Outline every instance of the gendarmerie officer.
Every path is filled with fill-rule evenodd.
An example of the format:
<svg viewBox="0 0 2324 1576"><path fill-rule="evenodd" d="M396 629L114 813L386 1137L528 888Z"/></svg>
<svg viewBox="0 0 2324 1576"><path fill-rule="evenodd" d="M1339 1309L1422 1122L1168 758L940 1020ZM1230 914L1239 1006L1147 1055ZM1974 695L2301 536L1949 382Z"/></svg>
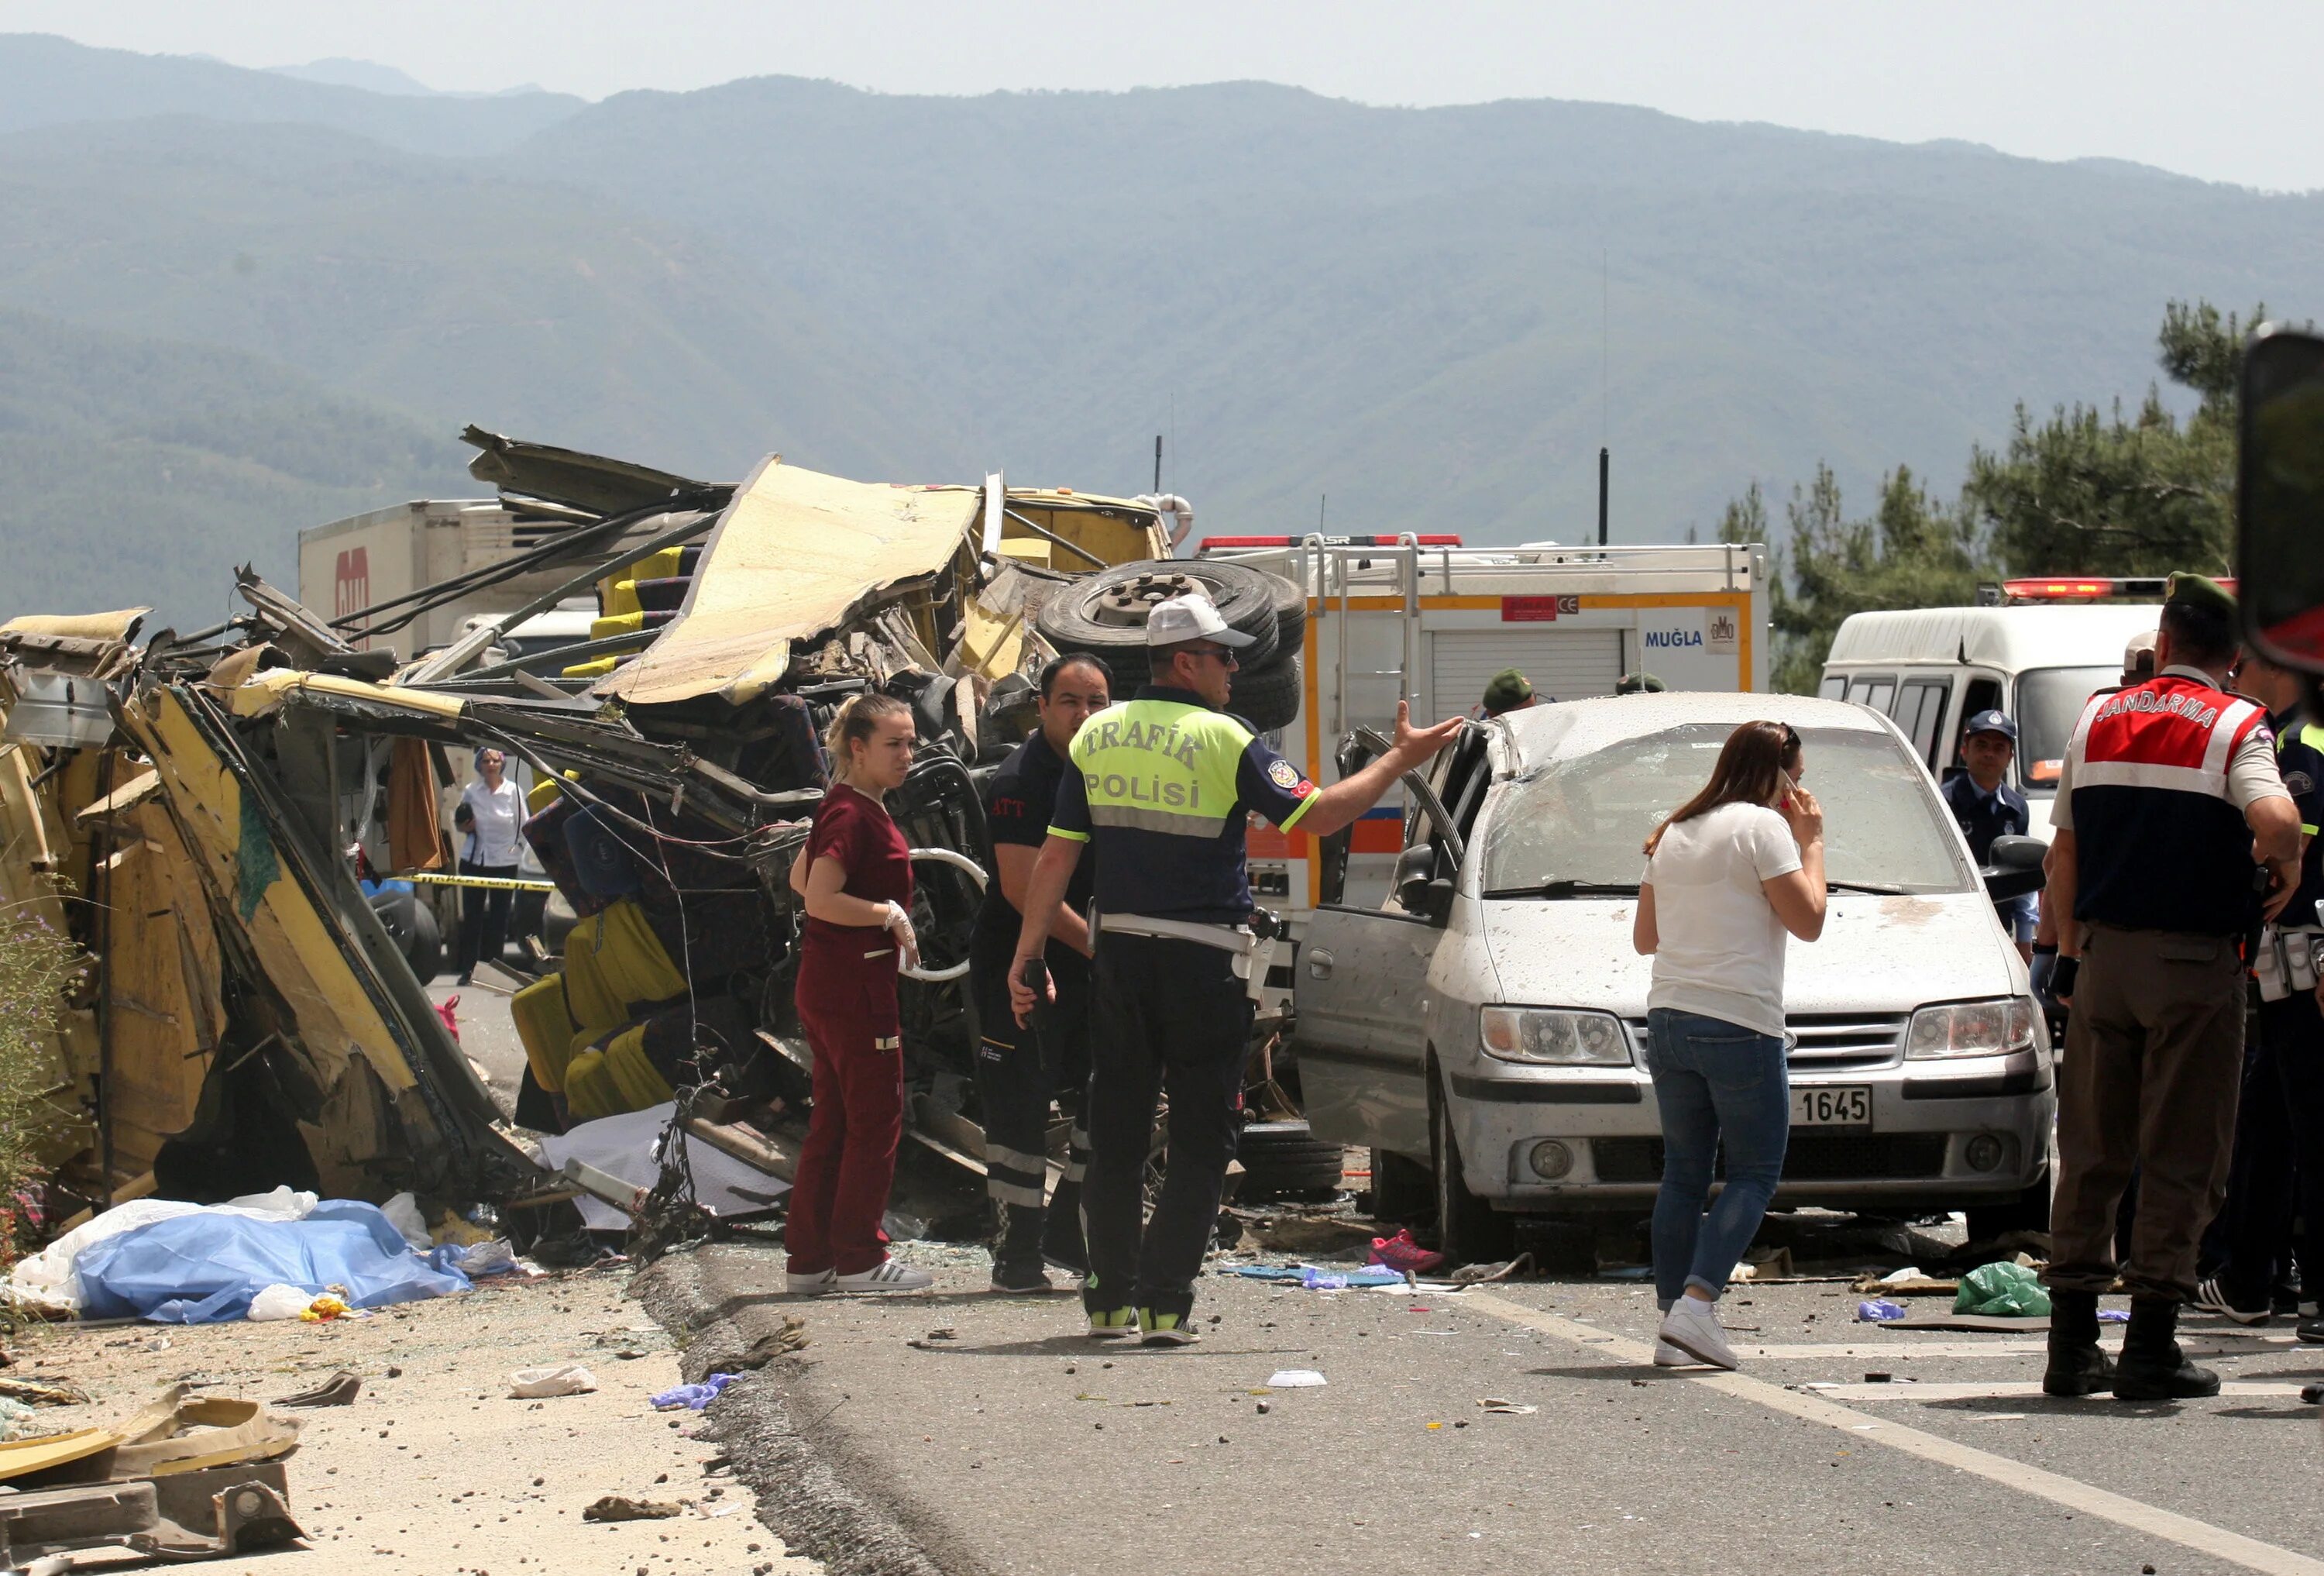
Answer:
<svg viewBox="0 0 2324 1576"><path fill-rule="evenodd" d="M1248 723L1225 713L1238 650L1252 638L1229 627L1207 597L1193 593L1156 604L1146 624L1153 681L1082 726L1023 907L1025 918L1009 977L1020 1020L1037 1003L1024 966L1043 955L1053 917L1086 843L1095 844L1098 926L1087 1125L1092 1147L1083 1200L1089 1269L1083 1294L1092 1336L1142 1335L1150 1345L1191 1342L1193 1289L1215 1221L1224 1175L1237 1145L1236 1120L1253 1009L1254 941L1246 861L1247 816L1321 836L1351 824L1406 771L1434 756L1462 726L1458 717L1416 733L1400 704L1390 752L1329 788L1319 789L1260 741ZM1169 1094L1168 1170L1150 1221L1141 1228L1143 1184L1158 1086Z"/></svg>
<svg viewBox="0 0 2324 1576"><path fill-rule="evenodd" d="M2217 1394L2218 1376L2187 1363L2173 1337L2179 1306L2195 1297L2197 1243L2224 1194L2243 1056L2246 977L2238 942L2261 917L2257 862L2269 867L2273 908L2291 901L2301 822L2279 774L2264 712L2223 690L2237 650L2233 597L2208 578L2173 576L2158 636L2156 677L2090 701L2067 745L2053 809L2048 889L2061 919L2057 995L2071 1003L2067 1047L2059 1069L2059 1183L2052 1207L2052 1323L2044 1391L2077 1396L2111 1387L2119 1399L2150 1400ZM2116 1278L2113 1240L2116 1209L2135 1166L2141 1187L2129 1257L2120 1270L2133 1300L2118 1370L2098 1347L2097 1299Z"/></svg>
<svg viewBox="0 0 2324 1576"><path fill-rule="evenodd" d="M2006 780L2018 739L2015 722L1996 708L1972 714L1965 727L1961 749L1963 766L1947 776L1940 790L1964 834L1973 858L1980 867L1989 863L1992 845L1999 835L2025 835L2031 824L2027 801ZM2022 954L2029 959L2038 918L2032 893L2011 899L1997 907Z"/></svg>
<svg viewBox="0 0 2324 1576"><path fill-rule="evenodd" d="M1087 1078L1091 936L1085 924L1095 861L1082 862L1054 915L1046 956L1056 999L1038 1010L1029 1028L1018 1025L1008 989L1009 968L1023 923L1019 907L1053 815L1068 748L1085 718L1111 702L1111 674L1096 657L1072 655L1055 659L1041 671L1037 704L1039 726L997 770L987 789L985 808L994 876L979 911L972 945L980 1037L975 1066L983 1121L989 1194L1000 1212L991 1284L997 1292L1050 1291L1044 1258L1084 1269L1078 1202L1087 1150L1078 1095ZM1053 1096L1068 1088L1075 1092L1066 1168L1052 1199L1045 1200L1048 1117Z"/></svg>

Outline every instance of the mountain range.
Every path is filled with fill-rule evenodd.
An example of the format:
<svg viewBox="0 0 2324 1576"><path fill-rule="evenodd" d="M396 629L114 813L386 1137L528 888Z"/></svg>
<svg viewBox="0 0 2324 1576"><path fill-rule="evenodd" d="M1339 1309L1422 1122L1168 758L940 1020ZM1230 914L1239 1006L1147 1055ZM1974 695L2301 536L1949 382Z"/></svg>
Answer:
<svg viewBox="0 0 2324 1576"><path fill-rule="evenodd" d="M2114 162L2042 163L1956 143L1911 146L1554 100L1424 110L1366 107L1269 85L908 98L774 76L690 93L429 95L323 61L306 77L0 36L0 540L23 550L7 612L152 599L179 622L213 619L233 561L287 576L298 527L409 495L472 489L454 433L466 422L710 477L739 477L761 452L869 480L1011 480L1129 493L1150 485L1154 434L1168 435L1164 484L1194 499L1204 532L1458 530L1473 542L1582 539L1594 530L1597 447L1611 447L1614 540L1675 540L1756 479L1780 493L1827 459L1858 497L1898 462L1947 488L1974 444L2004 437L2014 404L2142 396L2164 300L2197 297L2314 317L2324 296L2324 197L2266 195Z"/></svg>

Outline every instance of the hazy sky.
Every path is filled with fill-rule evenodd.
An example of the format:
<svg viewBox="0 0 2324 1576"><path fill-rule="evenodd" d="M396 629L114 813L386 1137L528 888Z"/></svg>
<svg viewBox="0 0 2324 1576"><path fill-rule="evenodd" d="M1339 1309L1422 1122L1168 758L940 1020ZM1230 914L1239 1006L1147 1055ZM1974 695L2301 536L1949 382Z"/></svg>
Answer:
<svg viewBox="0 0 2324 1576"><path fill-rule="evenodd" d="M1646 106L1695 119L1750 120L1906 141L1956 137L2041 158L2114 156L2213 180L2285 190L2324 187L2314 81L2324 59L2324 6L2312 0L1633 0L1628 4L1190 0L1172 4L1038 0L0 0L0 30L54 32L93 44L164 53L205 53L254 67L349 56L394 65L438 88L490 90L525 81L597 98L632 88L691 88L762 73L824 78L898 93L972 94L1003 88L1118 88L1258 78L1373 104L1432 105L1518 97L1563 97Z"/></svg>

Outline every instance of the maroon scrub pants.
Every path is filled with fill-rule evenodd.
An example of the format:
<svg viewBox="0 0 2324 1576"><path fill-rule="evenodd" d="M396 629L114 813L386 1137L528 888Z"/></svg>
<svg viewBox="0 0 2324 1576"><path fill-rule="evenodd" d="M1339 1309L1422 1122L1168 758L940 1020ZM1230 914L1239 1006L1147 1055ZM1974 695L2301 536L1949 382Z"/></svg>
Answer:
<svg viewBox="0 0 2324 1576"><path fill-rule="evenodd" d="M882 1221L893 1178L903 1117L902 1063L892 954L875 959L831 955L812 945L803 953L797 997L801 1023L813 1055L811 1116L789 1203L786 1237L789 1273L851 1275L874 1268L888 1258Z"/></svg>

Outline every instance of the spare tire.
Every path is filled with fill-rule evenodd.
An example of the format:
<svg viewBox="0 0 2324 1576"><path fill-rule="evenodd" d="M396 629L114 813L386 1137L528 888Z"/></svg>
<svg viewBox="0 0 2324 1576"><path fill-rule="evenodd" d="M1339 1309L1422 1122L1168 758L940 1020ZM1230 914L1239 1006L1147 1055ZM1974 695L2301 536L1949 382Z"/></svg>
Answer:
<svg viewBox="0 0 2324 1576"><path fill-rule="evenodd" d="M1303 666L1299 657L1287 657L1259 668L1239 668L1232 676L1228 710L1248 721L1255 730L1264 733L1287 727L1297 717L1303 696Z"/></svg>
<svg viewBox="0 0 2324 1576"><path fill-rule="evenodd" d="M1274 656L1279 641L1278 578L1242 564L1207 560L1153 560L1121 565L1084 576L1052 594L1041 606L1036 621L1040 633L1058 650L1093 650L1111 661L1116 652L1136 659L1124 667L1144 668L1146 614L1154 604L1168 597L1199 590L1209 596L1230 628L1253 637L1253 643L1237 652L1244 666L1263 666Z"/></svg>
<svg viewBox="0 0 2324 1576"><path fill-rule="evenodd" d="M1237 1155L1246 1175L1239 1198L1250 1202L1286 1195L1314 1197L1340 1191L1345 1156L1340 1146L1314 1139L1304 1118L1286 1120L1247 1123L1240 1132Z"/></svg>
<svg viewBox="0 0 2324 1576"><path fill-rule="evenodd" d="M1268 577L1273 584L1277 625L1277 650L1279 654L1300 652L1307 622L1307 595L1301 585L1283 576L1269 574Z"/></svg>

